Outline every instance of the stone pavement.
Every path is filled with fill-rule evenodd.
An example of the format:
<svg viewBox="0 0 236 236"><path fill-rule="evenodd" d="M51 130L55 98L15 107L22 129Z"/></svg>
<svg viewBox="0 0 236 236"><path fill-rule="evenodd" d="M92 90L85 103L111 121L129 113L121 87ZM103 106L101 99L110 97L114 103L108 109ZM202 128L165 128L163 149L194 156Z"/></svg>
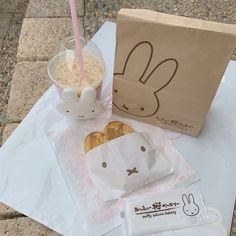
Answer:
<svg viewBox="0 0 236 236"><path fill-rule="evenodd" d="M34 104L47 89L50 84L47 76L46 69L48 59L53 55L56 44L64 37L72 34L70 15L69 11L68 0L0 0L0 47L1 49L0 60L0 142L4 142L27 114ZM117 12L121 7L136 8L146 8L168 13L228 23L236 23L236 1L234 0L168 0L120 0L116 1L100 0L77 0L78 4L78 8L77 12L80 22L80 27L86 38L91 38L105 20L110 20L115 21ZM16 236L59 235L59 234L4 205L0 203L0 235ZM20 35L18 53L17 48L19 35ZM236 233L236 220L234 228ZM233 58L236 58L236 52Z"/></svg>
<svg viewBox="0 0 236 236"><path fill-rule="evenodd" d="M3 126L6 121L7 106L9 97L9 93L11 85L11 80L16 62L16 57L18 42L24 17L26 8L29 0L11 0L7 1L3 0L0 0L0 144L1 142Z"/></svg>

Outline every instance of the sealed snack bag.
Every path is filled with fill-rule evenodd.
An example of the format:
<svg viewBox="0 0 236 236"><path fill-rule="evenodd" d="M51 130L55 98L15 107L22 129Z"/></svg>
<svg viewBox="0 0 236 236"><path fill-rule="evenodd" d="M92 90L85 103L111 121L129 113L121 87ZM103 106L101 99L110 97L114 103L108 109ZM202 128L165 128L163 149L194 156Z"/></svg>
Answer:
<svg viewBox="0 0 236 236"><path fill-rule="evenodd" d="M170 174L173 173L173 169L168 161L159 150L152 148L141 133L137 133L130 127L124 123L119 121L112 121L105 126L103 132L92 132L84 139L84 147L89 170L93 181L97 189L103 200L107 201L108 200L117 199L136 189Z"/></svg>
<svg viewBox="0 0 236 236"><path fill-rule="evenodd" d="M128 198L124 200L124 213L127 231L127 235L132 236L145 235L147 234L186 228L210 223L211 221L210 216L203 200L201 193L196 189L181 189L179 190L169 191L153 194L148 194L141 197L132 198Z"/></svg>

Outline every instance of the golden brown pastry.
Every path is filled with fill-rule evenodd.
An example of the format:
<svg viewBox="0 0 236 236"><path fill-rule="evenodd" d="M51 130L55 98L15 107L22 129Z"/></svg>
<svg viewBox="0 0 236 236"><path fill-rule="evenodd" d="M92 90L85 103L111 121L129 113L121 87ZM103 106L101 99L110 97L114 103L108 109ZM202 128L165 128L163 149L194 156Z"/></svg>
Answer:
<svg viewBox="0 0 236 236"><path fill-rule="evenodd" d="M122 122L118 121L112 121L107 124L104 129L103 132L96 131L89 134L88 134L84 140L84 152L86 153L97 146L98 146L114 139L120 137L129 133L131 133L135 132L131 127Z"/></svg>

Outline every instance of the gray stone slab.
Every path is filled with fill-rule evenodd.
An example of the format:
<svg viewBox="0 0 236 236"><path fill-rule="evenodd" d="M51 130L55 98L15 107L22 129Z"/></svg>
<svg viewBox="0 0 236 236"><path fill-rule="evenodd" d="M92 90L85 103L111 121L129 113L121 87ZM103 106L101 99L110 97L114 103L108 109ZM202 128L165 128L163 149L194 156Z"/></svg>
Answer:
<svg viewBox="0 0 236 236"><path fill-rule="evenodd" d="M0 38L0 51L1 53L1 49L3 44L4 38Z"/></svg>
<svg viewBox="0 0 236 236"><path fill-rule="evenodd" d="M20 213L11 208L6 205L2 203L0 203L0 223L1 221L1 220L12 219L19 217L21 217L24 215Z"/></svg>
<svg viewBox="0 0 236 236"><path fill-rule="evenodd" d="M3 131L2 144L6 141L17 127L19 124L17 123L9 123L8 125L7 123ZM1 208L0 206L0 210L1 212Z"/></svg>
<svg viewBox="0 0 236 236"><path fill-rule="evenodd" d="M236 49L235 49L232 55L231 60L236 60Z"/></svg>
<svg viewBox="0 0 236 236"><path fill-rule="evenodd" d="M14 211L13 209L2 203L0 203L0 215L1 215L7 212Z"/></svg>
<svg viewBox="0 0 236 236"><path fill-rule="evenodd" d="M2 135L4 128L3 124L2 126L0 122L0 148L2 144ZM0 119L1 121L1 116Z"/></svg>
<svg viewBox="0 0 236 236"><path fill-rule="evenodd" d="M26 17L33 18L39 18L46 17L44 18L51 17L68 17L70 16L70 12L69 1L67 0L30 0L26 14ZM84 14L84 0L77 0L77 15L79 16L83 16Z"/></svg>
<svg viewBox="0 0 236 236"><path fill-rule="evenodd" d="M48 79L47 70L47 62L21 62L16 65L15 72L13 76L7 112L7 120L15 120L19 119L22 120L37 101L40 97L44 94L51 84L50 80Z"/></svg>
<svg viewBox="0 0 236 236"><path fill-rule="evenodd" d="M37 61L41 60L46 61L51 57L56 46L62 38L73 34L72 26L70 18L25 18L23 24L21 33L19 41L19 44L17 56L18 61ZM83 35L83 20L84 19L80 18L80 27Z"/></svg>
<svg viewBox="0 0 236 236"><path fill-rule="evenodd" d="M4 1L6 0L0 0L0 12L14 12L16 10L18 2L15 0L10 0Z"/></svg>
<svg viewBox="0 0 236 236"><path fill-rule="evenodd" d="M0 13L0 38L4 38L6 35L10 25L10 21L12 14L8 13Z"/></svg>
<svg viewBox="0 0 236 236"><path fill-rule="evenodd" d="M24 12L26 8L24 7L27 6L29 0L0 0L0 13L3 12L7 13Z"/></svg>
<svg viewBox="0 0 236 236"><path fill-rule="evenodd" d="M0 235L3 236L3 235L10 236L57 236L61 235L43 225L27 217L21 217L19 218L12 219L6 220L0 220Z"/></svg>

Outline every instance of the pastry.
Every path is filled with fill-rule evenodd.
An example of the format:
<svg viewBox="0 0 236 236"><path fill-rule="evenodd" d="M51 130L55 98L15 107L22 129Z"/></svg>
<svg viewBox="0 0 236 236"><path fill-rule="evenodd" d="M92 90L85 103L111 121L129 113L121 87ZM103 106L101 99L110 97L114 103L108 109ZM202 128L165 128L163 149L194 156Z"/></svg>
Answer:
<svg viewBox="0 0 236 236"><path fill-rule="evenodd" d="M104 129L103 132L96 131L89 134L88 134L84 140L84 152L86 153L96 147L107 142L127 134L135 132L131 127L122 122L118 121L112 121L107 124Z"/></svg>
<svg viewBox="0 0 236 236"><path fill-rule="evenodd" d="M87 136L84 141L84 149L85 153L99 145L106 143L107 141L105 134L101 132L96 131L94 132L93 132L88 135Z"/></svg>

